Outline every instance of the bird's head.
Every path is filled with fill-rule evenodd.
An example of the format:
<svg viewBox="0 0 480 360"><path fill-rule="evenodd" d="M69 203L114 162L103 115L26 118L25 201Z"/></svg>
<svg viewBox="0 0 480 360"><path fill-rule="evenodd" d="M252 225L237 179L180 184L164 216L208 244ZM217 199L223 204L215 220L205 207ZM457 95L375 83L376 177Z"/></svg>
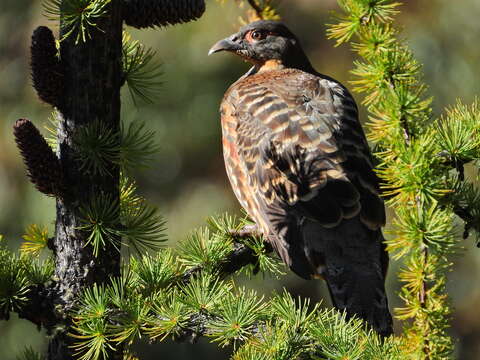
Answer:
<svg viewBox="0 0 480 360"><path fill-rule="evenodd" d="M237 54L245 60L253 64L260 69L263 67L273 68L278 67L297 68L305 71L309 71L313 70L306 56L303 51L297 38L282 22L276 21L272 21L260 20L249 24L241 28L240 31L224 39L219 41L210 48L209 55L222 51L227 51Z"/></svg>

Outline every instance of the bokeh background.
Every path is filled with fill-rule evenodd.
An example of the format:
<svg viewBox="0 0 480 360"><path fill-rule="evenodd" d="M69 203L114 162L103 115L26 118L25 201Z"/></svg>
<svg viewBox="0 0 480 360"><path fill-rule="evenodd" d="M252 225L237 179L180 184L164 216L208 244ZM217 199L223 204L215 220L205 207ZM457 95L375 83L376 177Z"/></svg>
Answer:
<svg viewBox="0 0 480 360"><path fill-rule="evenodd" d="M247 70L248 66L236 57L226 54L207 57L207 51L213 43L238 29L238 20L244 13L233 0L221 4L214 0L207 0L207 11L199 21L179 26L141 31L127 29L133 37L154 48L164 65L163 88L154 104L134 107L127 91L123 93L123 115L125 120L142 119L155 131L160 148L150 168L137 174L140 192L160 208L168 222L169 241L172 246L194 228L203 225L207 216L226 212L239 213L239 207L230 190L224 170L221 149L218 106L225 89ZM39 127L45 124L51 108L39 101L31 86L29 63L30 34L39 25L57 26L44 18L40 0L0 0L0 234L4 235L12 249L17 249L26 226L33 223L46 226L53 231L54 200L39 194L27 180L22 162L13 140L12 125L17 118L28 117ZM469 103L480 93L480 27L479 22L480 4L478 0L451 1L447 0L406 0L397 23L404 29L403 34L420 62L424 64L425 79L434 98L435 117L440 116L444 108L453 104L458 97ZM480 249L476 248L474 239L460 240L461 251L453 260L454 270L449 276L448 288L454 309L450 332L456 341L456 358L463 360L480 359ZM282 0L278 8L284 20L299 37L317 70L347 83L354 56L347 46L336 48L325 38L326 24L333 22L331 12L338 9L335 0ZM196 344L166 343L151 345L139 343L137 348L140 359L227 359L231 349L220 349L202 340ZM41 351L46 347L46 336L29 323L13 317L9 322L0 322L0 360L13 360L26 345ZM308 282L291 275L278 279L259 276L248 283L265 293L286 286L292 293L308 296L317 301L324 299L324 306L330 306L324 285L320 281ZM388 280L391 307L402 305L396 295L399 287L395 274L400 264L392 263ZM401 332L401 325L396 323L396 331Z"/></svg>

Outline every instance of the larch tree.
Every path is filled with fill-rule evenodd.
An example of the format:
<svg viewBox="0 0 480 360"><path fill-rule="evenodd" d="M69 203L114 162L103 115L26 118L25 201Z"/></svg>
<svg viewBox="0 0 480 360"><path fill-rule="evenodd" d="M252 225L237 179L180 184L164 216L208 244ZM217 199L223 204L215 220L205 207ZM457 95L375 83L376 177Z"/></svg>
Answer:
<svg viewBox="0 0 480 360"><path fill-rule="evenodd" d="M161 72L153 50L147 48L123 31L123 23L140 29L182 23L199 18L205 10L204 0L44 0L47 15L60 23L58 41L48 27L38 27L32 35L31 60L33 84L41 100L52 105L51 138L45 139L31 121L22 118L14 124L14 135L33 184L40 192L56 198L56 230L51 238L43 228L33 225L27 229L19 255L10 253L3 245L0 250L0 319L8 319L11 311L47 330L51 336L47 354L41 355L28 348L19 358L58 360L135 359L129 348L141 336L157 342L167 338L192 341L204 335L220 346L235 344L232 360L286 359L447 359L452 357L453 342L446 332L451 311L445 290L446 274L451 266L448 255L454 252L459 236L454 231L453 220L458 216L465 224L464 238L480 229L480 191L464 176L464 165L480 160L480 104L466 105L460 102L438 119L432 119L431 100L421 79L420 66L393 26L399 3L386 0L338 0L342 11L327 32L338 44L349 43L359 56L352 69L354 90L366 95L363 102L369 112L368 135L372 143L386 203L395 211L388 249L392 257L404 261L398 276L403 285L400 295L405 305L396 311L397 320L404 321L404 333L382 339L359 319L349 319L339 311L321 309L307 299L295 299L285 291L265 299L253 290L234 285L236 273L281 272L281 266L261 237L243 236L241 230L248 221L226 215L212 219L173 249L163 247L165 223L154 207L138 194L130 171L146 162L157 149L153 134L142 122L124 123L120 117L120 87L127 85L135 101L149 101L155 93ZM249 6L245 21L280 18L271 0L248 0L240 3ZM120 250L126 244L138 252L122 258ZM42 249L49 249L51 256L43 262L37 259Z"/></svg>

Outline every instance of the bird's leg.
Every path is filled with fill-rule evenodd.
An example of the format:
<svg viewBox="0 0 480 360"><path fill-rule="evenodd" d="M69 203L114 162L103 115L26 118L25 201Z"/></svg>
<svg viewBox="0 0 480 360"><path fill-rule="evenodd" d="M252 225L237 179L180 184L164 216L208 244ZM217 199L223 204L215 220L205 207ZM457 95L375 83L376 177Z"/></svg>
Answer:
<svg viewBox="0 0 480 360"><path fill-rule="evenodd" d="M234 237L235 241L234 248L238 249L240 248L249 249L249 252L253 250L241 242L241 239L245 239L251 237L261 237L264 239L263 244L264 244L263 249L265 253L269 253L273 251L273 248L268 238L263 236L263 233L256 224L252 224L248 225L244 225L241 229L237 230L230 230L230 234ZM253 262L254 268L252 272L255 276L260 270L260 264L257 257L255 262Z"/></svg>
<svg viewBox="0 0 480 360"><path fill-rule="evenodd" d="M256 224L250 224L242 227L241 229L237 230L230 230L230 234L235 238L245 238L250 237L261 236L262 234L260 230Z"/></svg>

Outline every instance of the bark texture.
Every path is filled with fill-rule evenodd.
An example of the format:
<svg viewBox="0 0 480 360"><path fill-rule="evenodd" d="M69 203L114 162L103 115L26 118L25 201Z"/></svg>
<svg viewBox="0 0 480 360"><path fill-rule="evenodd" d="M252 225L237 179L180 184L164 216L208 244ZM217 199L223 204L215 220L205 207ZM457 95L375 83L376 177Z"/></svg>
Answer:
<svg viewBox="0 0 480 360"><path fill-rule="evenodd" d="M100 121L114 131L119 130L120 118L120 90L122 74L122 23L120 1L112 1L109 5L108 14L96 22L98 28L90 31L91 38L77 43L74 35L61 42L60 56L64 73L64 89L63 100L59 109L62 118L58 128L58 154L67 187L64 198L57 200L56 208L57 212L55 235L53 246L56 262L54 293L54 303L57 317L68 327L70 323L67 313L75 304L75 300L82 288L91 284L105 282L108 278L119 274L120 264L120 253L113 247L107 247L95 258L92 246L85 246L88 235L77 228L82 224L79 214L79 207L101 193L107 194L115 200L119 195L119 169L115 164L110 164L109 175L103 176L80 171L79 163L75 155L77 151L73 138L78 129L95 121ZM48 351L48 360L66 360L74 358L70 347L72 340L65 332L59 331L50 341ZM110 358L121 358L118 353Z"/></svg>

